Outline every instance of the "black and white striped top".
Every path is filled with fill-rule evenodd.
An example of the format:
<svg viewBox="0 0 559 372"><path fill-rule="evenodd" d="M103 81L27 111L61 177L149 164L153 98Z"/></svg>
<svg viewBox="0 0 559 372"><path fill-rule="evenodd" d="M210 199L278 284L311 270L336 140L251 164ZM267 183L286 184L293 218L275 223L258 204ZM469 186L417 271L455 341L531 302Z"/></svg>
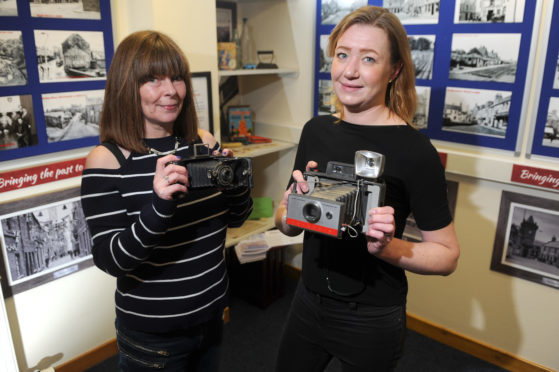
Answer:
<svg viewBox="0 0 559 372"><path fill-rule="evenodd" d="M221 314L226 304L228 282L223 252L227 227L239 226L246 220L252 209L251 189L245 188L223 192L213 188L190 190L185 197L177 201L160 199L153 190L153 180L157 156L152 154L139 154L133 152L119 169L87 169L83 172L81 190L83 208L92 238L94 263L101 269L117 278L117 289L115 294L116 312L120 323L128 328L150 332L163 332L191 327ZM171 150L175 148L175 137L146 140L146 145L160 151ZM184 158L192 156L193 146L181 143L176 154Z"/></svg>

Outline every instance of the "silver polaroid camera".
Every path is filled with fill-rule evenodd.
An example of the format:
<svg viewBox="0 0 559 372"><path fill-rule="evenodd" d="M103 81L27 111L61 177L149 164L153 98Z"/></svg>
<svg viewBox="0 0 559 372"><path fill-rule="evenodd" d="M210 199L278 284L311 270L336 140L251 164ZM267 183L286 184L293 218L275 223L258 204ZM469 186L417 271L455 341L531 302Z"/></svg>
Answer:
<svg viewBox="0 0 559 372"><path fill-rule="evenodd" d="M300 228L338 238L342 238L342 234L347 231L350 237L356 237L359 233L367 231L367 211L383 204L385 193L385 182L379 178L383 171L384 165L384 155L370 151L362 150L355 153L354 165L338 162L328 162L326 173L312 172L305 172L304 175L309 186L309 192L305 194L291 193L288 198L287 215L287 224Z"/></svg>

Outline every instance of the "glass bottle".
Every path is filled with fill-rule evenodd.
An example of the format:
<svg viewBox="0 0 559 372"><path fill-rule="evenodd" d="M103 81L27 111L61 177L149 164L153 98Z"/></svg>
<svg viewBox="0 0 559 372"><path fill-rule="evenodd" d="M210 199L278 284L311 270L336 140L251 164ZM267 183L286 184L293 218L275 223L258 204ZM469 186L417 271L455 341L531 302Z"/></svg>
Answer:
<svg viewBox="0 0 559 372"><path fill-rule="evenodd" d="M241 37L237 28L234 30L233 39L234 44L235 42L236 56L236 69L241 69L243 68L242 61L242 56Z"/></svg>
<svg viewBox="0 0 559 372"><path fill-rule="evenodd" d="M242 52L241 50L242 62L242 68L255 68L255 57L253 41L250 32L247 22L248 18L243 18L243 22L241 38L241 46Z"/></svg>

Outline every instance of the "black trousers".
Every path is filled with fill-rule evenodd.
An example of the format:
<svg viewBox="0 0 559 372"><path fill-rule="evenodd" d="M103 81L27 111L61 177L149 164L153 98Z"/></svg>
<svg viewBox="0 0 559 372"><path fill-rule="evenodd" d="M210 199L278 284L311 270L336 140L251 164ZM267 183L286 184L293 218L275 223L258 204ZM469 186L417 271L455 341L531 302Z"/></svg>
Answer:
<svg viewBox="0 0 559 372"><path fill-rule="evenodd" d="M344 372L355 371L393 371L402 353L406 329L406 320L405 305L399 306L380 307L336 300L313 293L300 280L295 294L281 340L276 367L276 372L302 372L323 371L333 358L339 358Z"/></svg>

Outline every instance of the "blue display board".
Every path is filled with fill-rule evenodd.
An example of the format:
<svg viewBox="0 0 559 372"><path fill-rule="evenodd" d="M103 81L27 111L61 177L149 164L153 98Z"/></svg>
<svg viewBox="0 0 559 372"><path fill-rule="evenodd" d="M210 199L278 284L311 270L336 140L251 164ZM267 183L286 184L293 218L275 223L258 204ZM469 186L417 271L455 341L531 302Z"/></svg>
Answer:
<svg viewBox="0 0 559 372"><path fill-rule="evenodd" d="M50 0L5 0L0 5L0 161L8 160L94 145L98 143L98 126L107 72L114 52L109 1L89 0L69 0L58 2Z"/></svg>
<svg viewBox="0 0 559 372"><path fill-rule="evenodd" d="M559 35L559 2L555 1L553 8L548 36L548 43L546 51L544 68L539 100L536 123L534 128L533 139L531 154L554 157L559 157L559 40L556 35Z"/></svg>
<svg viewBox="0 0 559 372"><path fill-rule="evenodd" d="M416 82L419 105L414 121L419 128L433 139L463 144L515 151L517 146L522 113L525 99L524 95L530 55L535 14L538 0L507 0L491 2L483 2L467 0L445 1L370 0L353 3L355 8L362 5L384 6L398 16L404 25L409 38L416 71ZM332 93L328 59L325 55L327 37L341 18L353 9L343 7L346 1L337 0L318 0L316 25L315 98L314 113L318 114L332 112L334 108L328 103Z"/></svg>

